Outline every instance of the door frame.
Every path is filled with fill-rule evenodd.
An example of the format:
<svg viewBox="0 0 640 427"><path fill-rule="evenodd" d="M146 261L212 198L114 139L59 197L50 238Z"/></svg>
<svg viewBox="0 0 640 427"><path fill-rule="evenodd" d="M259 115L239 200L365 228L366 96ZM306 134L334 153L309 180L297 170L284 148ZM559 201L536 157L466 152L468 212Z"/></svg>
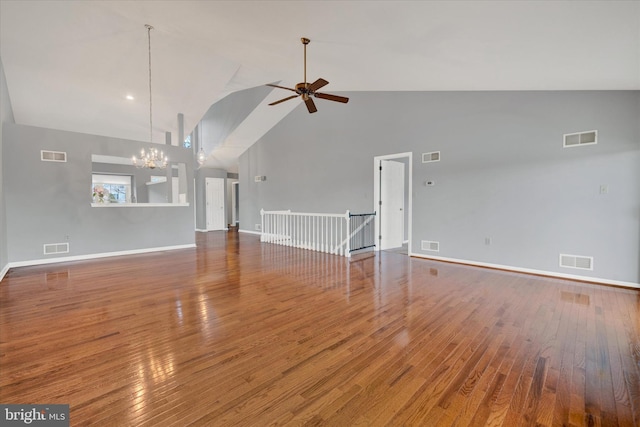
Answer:
<svg viewBox="0 0 640 427"><path fill-rule="evenodd" d="M408 178L405 182L405 187L408 186L408 196L407 205L408 213L407 220L408 224L405 225L408 231L408 254L411 255L412 249L412 200L413 196L412 191L412 182L413 170L412 152L404 152L379 156L375 156L373 161L374 171L374 184L373 211L377 213L377 218L375 222L375 251L380 251L379 242L381 220L385 220L380 215L380 171L379 169L381 160L394 160L408 158Z"/></svg>
<svg viewBox="0 0 640 427"><path fill-rule="evenodd" d="M231 211L232 213L231 217L232 225L235 226L239 223L239 202L238 198L239 188L239 181L235 181L231 183L232 192L231 193Z"/></svg>
<svg viewBox="0 0 640 427"><path fill-rule="evenodd" d="M224 178L206 177L205 180L205 230L210 231L227 230L226 221L226 205L225 194L226 190L225 187L226 181ZM209 210L211 207L210 203L209 196L208 182L212 181L217 180L222 181L222 212L223 210L222 219L222 228L209 228L209 222L208 224L209 214Z"/></svg>

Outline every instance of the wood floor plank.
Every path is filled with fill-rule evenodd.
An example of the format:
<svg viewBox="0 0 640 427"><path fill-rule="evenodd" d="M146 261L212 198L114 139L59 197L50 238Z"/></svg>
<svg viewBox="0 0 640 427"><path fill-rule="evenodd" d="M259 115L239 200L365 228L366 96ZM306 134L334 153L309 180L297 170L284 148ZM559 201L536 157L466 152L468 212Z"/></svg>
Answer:
<svg viewBox="0 0 640 427"><path fill-rule="evenodd" d="M197 233L197 248L191 249L12 269L0 283L0 403L69 403L72 425L199 426L224 425L363 425L552 426L615 425L640 427L640 291L630 290L417 259L394 253L380 253L357 260L261 243L256 236L230 232Z"/></svg>

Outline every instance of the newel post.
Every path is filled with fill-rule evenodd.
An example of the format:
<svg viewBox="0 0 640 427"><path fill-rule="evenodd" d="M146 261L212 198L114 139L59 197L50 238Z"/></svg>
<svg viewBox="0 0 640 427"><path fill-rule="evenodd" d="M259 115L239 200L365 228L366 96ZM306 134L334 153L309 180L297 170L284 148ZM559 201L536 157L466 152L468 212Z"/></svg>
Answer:
<svg viewBox="0 0 640 427"><path fill-rule="evenodd" d="M345 215L346 225L346 239L345 254L346 258L351 256L350 251L350 241L351 237L350 220L350 212L351 211L347 210Z"/></svg>
<svg viewBox="0 0 640 427"><path fill-rule="evenodd" d="M262 209L260 210L261 220L261 234L260 241L263 242L265 241L264 236L264 213L265 213L264 209Z"/></svg>

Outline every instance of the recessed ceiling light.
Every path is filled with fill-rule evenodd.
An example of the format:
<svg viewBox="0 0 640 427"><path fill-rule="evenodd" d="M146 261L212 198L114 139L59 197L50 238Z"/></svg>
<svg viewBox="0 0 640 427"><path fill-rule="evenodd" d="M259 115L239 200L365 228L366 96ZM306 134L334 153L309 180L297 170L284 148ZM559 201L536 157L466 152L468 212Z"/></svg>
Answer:
<svg viewBox="0 0 640 427"><path fill-rule="evenodd" d="M126 99L129 100L134 100L134 97L131 95L126 95Z"/></svg>

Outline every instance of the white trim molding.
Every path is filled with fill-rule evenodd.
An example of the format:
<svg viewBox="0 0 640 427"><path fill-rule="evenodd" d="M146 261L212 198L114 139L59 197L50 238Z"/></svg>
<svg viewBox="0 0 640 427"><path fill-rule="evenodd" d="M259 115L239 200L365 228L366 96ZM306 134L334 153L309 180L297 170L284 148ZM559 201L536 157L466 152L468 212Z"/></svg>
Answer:
<svg viewBox="0 0 640 427"><path fill-rule="evenodd" d="M9 270L11 268L9 264L8 264L4 266L4 267L0 272L0 282L1 282Z"/></svg>
<svg viewBox="0 0 640 427"><path fill-rule="evenodd" d="M374 168L374 175L373 180L374 188L373 212L376 212L378 216L375 222L375 251L379 251L380 221L380 177L379 169L381 160L390 160L408 158L408 182L404 182L408 189L408 201L407 199L408 215L407 222L405 225L405 231L407 228L408 241L407 241L409 249L412 244L413 208L413 152L402 152L393 154L374 156L373 162Z"/></svg>
<svg viewBox="0 0 640 427"><path fill-rule="evenodd" d="M148 248L142 249L101 253L64 257L31 260L14 262L10 262L7 267L12 268L56 263L87 260L95 259L118 256L139 254L153 252L165 251L182 249L195 248L196 244L188 244L184 245L180 245L161 247Z"/></svg>
<svg viewBox="0 0 640 427"><path fill-rule="evenodd" d="M91 207L96 208L137 208L170 207L188 207L190 203L91 203Z"/></svg>
<svg viewBox="0 0 640 427"><path fill-rule="evenodd" d="M600 284L618 286L622 287L640 289L640 283L622 281L584 276L554 272L496 264L471 261L459 259L437 256L428 255L410 252L409 256L413 257L454 263L509 271L550 277L564 279Z"/></svg>
<svg viewBox="0 0 640 427"><path fill-rule="evenodd" d="M259 231L257 231L249 230L239 229L238 232L243 233L256 235L260 236L263 234Z"/></svg>

